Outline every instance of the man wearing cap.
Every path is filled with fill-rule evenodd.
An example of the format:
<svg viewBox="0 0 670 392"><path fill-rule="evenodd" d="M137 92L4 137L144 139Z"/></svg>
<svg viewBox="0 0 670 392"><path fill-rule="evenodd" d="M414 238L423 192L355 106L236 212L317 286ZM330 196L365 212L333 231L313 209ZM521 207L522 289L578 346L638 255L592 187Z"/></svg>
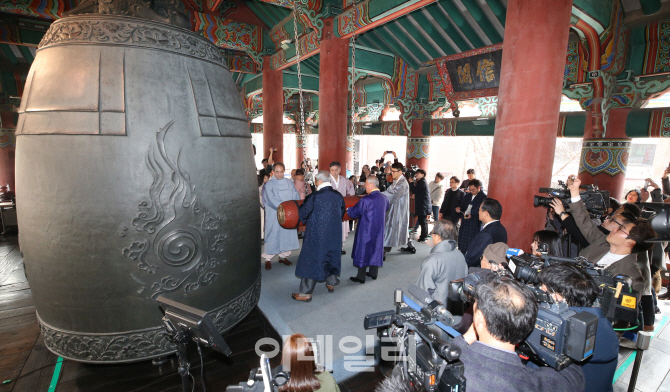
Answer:
<svg viewBox="0 0 670 392"><path fill-rule="evenodd" d="M429 256L424 260L418 280L417 285L431 295L433 299L445 305L447 304L447 298L449 283L450 281L463 278L467 273L467 266L464 257L457 247L458 230L452 222L447 220L437 220L434 225L431 236L434 245Z"/></svg>
<svg viewBox="0 0 670 392"><path fill-rule="evenodd" d="M481 268L491 270L495 272L502 271L500 272L504 273L505 267L501 264L508 261L506 255L509 248L506 244L502 242L498 242L487 246L484 251L481 260Z"/></svg>

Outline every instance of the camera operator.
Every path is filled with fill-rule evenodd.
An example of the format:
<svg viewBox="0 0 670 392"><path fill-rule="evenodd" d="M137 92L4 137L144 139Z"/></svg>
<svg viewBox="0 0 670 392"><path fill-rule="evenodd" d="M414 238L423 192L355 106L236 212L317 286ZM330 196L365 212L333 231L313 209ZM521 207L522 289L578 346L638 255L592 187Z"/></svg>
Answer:
<svg viewBox="0 0 670 392"><path fill-rule="evenodd" d="M596 315L599 319L593 355L581 365L584 372L585 382L588 391L613 391L612 381L617 367L618 351L618 339L610 321L605 318L601 309L592 307L598 295L598 285L589 274L581 268L571 263L557 263L542 269L538 276L542 290L548 292L556 302L566 302L570 309L576 312L586 312Z"/></svg>
<svg viewBox="0 0 670 392"><path fill-rule="evenodd" d="M533 237L533 241L531 245L531 252L533 256L541 257L545 254L558 257L563 257L563 253L560 236L556 232L548 230L542 230L534 233ZM546 247L546 254L540 251L542 247Z"/></svg>
<svg viewBox="0 0 670 392"><path fill-rule="evenodd" d="M428 184L425 179L426 172L422 169L417 169L414 179L409 178L409 183L410 191L414 200L414 212L417 217L415 229L420 226L421 230L421 234L418 240L421 243L425 243L428 233L428 225L427 220L431 213L431 206L430 191L428 187Z"/></svg>
<svg viewBox="0 0 670 392"><path fill-rule="evenodd" d="M638 292L640 305L642 308L644 320L644 330L652 332L655 321L653 299L651 286L652 282L648 252L653 244L647 244L647 249L640 251L633 250L636 263L641 275L643 283L633 288ZM640 210L636 205L629 203L624 203L617 211L606 217L601 226L597 226L597 230L593 231L591 236L585 235L584 240L587 245L594 243L600 238L602 244L602 238L608 239L610 234L617 231L621 223L627 223L639 221ZM571 217L563 220L566 222L573 220L574 228L569 229L582 235L581 229L577 226L577 222ZM562 205L558 206L559 203L552 203L558 211L562 211ZM617 272L626 275L634 277L626 273ZM581 252L580 256L585 256ZM640 221L646 221L642 218ZM565 211L560 214L564 215Z"/></svg>
<svg viewBox="0 0 670 392"><path fill-rule="evenodd" d="M284 343L282 355L282 362L283 370L290 372L290 377L287 383L279 388L279 392L339 392L339 388L330 372L317 370L311 343L308 338L301 334L292 334Z"/></svg>
<svg viewBox="0 0 670 392"><path fill-rule="evenodd" d="M644 292L645 280L637 263L637 257L636 253L646 251L653 245L644 242L655 237L656 233L648 222L643 219L632 220L624 215L613 215L608 224L611 229L609 234L605 235L591 220L579 193L579 188L581 181L575 177L573 182L568 185L572 197L569 206L578 228L590 245L581 251L579 255L585 257L591 262L603 267L608 271L615 275L619 274L629 276L633 281L633 289L640 294Z"/></svg>
<svg viewBox="0 0 670 392"><path fill-rule="evenodd" d="M499 242L488 245L484 251L481 258L481 268L490 270L495 272L503 276L507 274L506 269L503 263L507 263L506 254L509 248L506 243Z"/></svg>
<svg viewBox="0 0 670 392"><path fill-rule="evenodd" d="M550 392L584 390L584 374L578 365L572 364L559 372L549 367L533 368L525 366L515 351L515 346L523 341L533 330L537 315L538 307L535 295L529 288L514 280L499 277L495 274L489 274L475 287L474 302L473 324L465 334L453 339L453 344L461 348L462 352L460 358L464 365L468 391L537 391Z"/></svg>

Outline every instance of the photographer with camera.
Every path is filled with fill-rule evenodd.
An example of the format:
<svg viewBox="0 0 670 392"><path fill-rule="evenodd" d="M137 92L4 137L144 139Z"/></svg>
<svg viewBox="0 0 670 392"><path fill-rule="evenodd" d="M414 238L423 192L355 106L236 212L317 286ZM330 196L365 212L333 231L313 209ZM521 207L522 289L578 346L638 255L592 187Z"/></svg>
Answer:
<svg viewBox="0 0 670 392"><path fill-rule="evenodd" d="M582 364L587 391L613 391L612 381L617 367L618 351L618 339L610 321L606 319L601 309L592 307L599 293L597 284L591 276L583 269L571 263L564 262L551 265L541 270L538 276L541 285L541 289L549 293L555 302L566 302L570 309L576 312L587 312L598 316L598 324L593 355Z"/></svg>
<svg viewBox="0 0 670 392"><path fill-rule="evenodd" d="M560 236L556 232L548 230L542 230L534 233L533 237L533 241L531 245L531 252L533 256L540 257L547 255L558 257L563 257L563 251Z"/></svg>
<svg viewBox="0 0 670 392"><path fill-rule="evenodd" d="M578 228L590 245L581 251L580 255L599 266L603 267L614 275L627 275L633 280L632 288L639 293L643 293L645 288L645 280L637 263L637 257L636 253L646 251L652 247L652 243L647 244L646 241L655 237L656 233L650 224L644 219L631 220L623 215L613 215L610 220L610 233L606 235L591 221L589 214L580 196L579 187L582 181L572 175L573 181L568 183L571 196L569 207Z"/></svg>
<svg viewBox="0 0 670 392"><path fill-rule="evenodd" d="M310 340L302 334L292 334L284 343L282 355L282 362L283 370L290 372L290 377L287 383L277 389L280 392L339 392L340 390L332 375L328 371L318 370L315 361L314 354Z"/></svg>
<svg viewBox="0 0 670 392"><path fill-rule="evenodd" d="M514 280L500 277L495 274L489 274L475 287L474 302L473 324L464 335L454 338L452 343L462 350L460 358L464 365L468 391L530 391L557 392L584 390L584 374L578 365L572 364L559 372L550 367L532 368L524 365L515 351L515 346L524 341L534 328L538 310L538 306L535 295L529 288Z"/></svg>

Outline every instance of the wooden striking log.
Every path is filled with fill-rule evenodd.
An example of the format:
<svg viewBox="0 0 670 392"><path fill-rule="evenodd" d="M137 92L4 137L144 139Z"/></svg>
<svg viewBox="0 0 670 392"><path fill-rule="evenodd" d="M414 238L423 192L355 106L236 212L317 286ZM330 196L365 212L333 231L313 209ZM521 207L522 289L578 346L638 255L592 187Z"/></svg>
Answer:
<svg viewBox="0 0 670 392"><path fill-rule="evenodd" d="M293 229L304 225L300 224L299 215L299 206L303 204L303 200L290 200L281 203L277 210L277 218L280 225L281 226L286 229ZM347 209L357 204L362 196L348 196L344 197L345 205ZM347 213L344 214L343 221L351 220Z"/></svg>

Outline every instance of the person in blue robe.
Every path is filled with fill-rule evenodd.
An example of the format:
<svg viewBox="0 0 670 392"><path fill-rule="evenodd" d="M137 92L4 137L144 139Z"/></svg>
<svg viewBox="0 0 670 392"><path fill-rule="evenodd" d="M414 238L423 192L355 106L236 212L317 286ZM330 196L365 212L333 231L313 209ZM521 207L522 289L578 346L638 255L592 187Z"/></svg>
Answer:
<svg viewBox="0 0 670 392"><path fill-rule="evenodd" d="M293 182L289 179L284 178L284 174L285 168L283 163L279 162L275 162L273 168L273 174L270 180L264 184L262 192L263 204L265 208L265 225L264 229L265 237L265 248L262 256L265 260L265 269L271 270L271 261L275 255L279 255L279 262L288 266L293 265L288 259L292 250L300 249L297 234L297 229L284 229L279 225L277 217L277 208L282 202L290 200L300 200L300 196L296 190Z"/></svg>
<svg viewBox="0 0 670 392"><path fill-rule="evenodd" d="M363 197L358 203L347 210L349 217L353 219L359 219L352 252L353 263L358 269L357 277L349 277L353 282L365 283L366 275L376 281L379 267L383 267L384 247L384 228L386 212L390 205L387 197L379 191L379 180L374 175L366 178L365 187L367 196Z"/></svg>
<svg viewBox="0 0 670 392"><path fill-rule="evenodd" d="M338 283L341 267L342 223L342 219L345 213L345 203L341 194L331 186L329 179L330 173L326 171L318 171L315 181L318 189L308 196L300 207L299 212L300 221L306 225L305 235L302 249L299 256L295 273L300 279L300 292L291 294L294 300L308 302L312 299L311 295L317 282L326 282L326 287L331 294Z"/></svg>

